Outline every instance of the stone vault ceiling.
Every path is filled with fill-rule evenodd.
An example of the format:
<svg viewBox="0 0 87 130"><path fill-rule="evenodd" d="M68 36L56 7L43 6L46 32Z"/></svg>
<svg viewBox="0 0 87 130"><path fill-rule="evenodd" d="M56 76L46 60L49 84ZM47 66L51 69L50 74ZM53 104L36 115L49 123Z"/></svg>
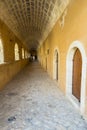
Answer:
<svg viewBox="0 0 87 130"><path fill-rule="evenodd" d="M69 4L69 0L0 0L0 18L14 33L29 49L34 48L36 49L39 45L43 43L44 39L45 40L49 33L52 29L54 25L65 9L68 4Z"/></svg>

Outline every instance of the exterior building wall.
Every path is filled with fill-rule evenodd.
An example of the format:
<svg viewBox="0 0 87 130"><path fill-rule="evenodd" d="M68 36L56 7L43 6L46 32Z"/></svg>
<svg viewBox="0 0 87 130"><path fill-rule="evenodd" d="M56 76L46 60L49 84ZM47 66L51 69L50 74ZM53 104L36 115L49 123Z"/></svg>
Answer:
<svg viewBox="0 0 87 130"><path fill-rule="evenodd" d="M86 56L85 60L86 68L87 68L87 34L87 18L86 13L87 15L87 9L86 4L87 6L87 1L85 0L84 1L78 0L71 0L71 1L68 7L67 8L67 15L65 17L64 24L62 27L60 24L62 17L58 20L52 31L51 31L49 35L43 44L38 49L38 53L41 64L44 68L44 70L46 65L45 58L46 56L47 58L47 71L52 78L53 78L53 69L54 53L56 48L58 51L58 68L59 66L58 75L59 73L58 80L58 86L66 95L66 79L70 77L67 77L67 59L68 51L70 47L71 44L75 41L79 41L84 49ZM87 115L87 83L84 82L85 86L85 98L84 100L85 104L85 108L83 108L85 112L84 113L86 117ZM49 49L49 54L47 54L47 49ZM87 75L85 78L85 82L87 79ZM82 52L83 54L83 51ZM85 70L86 72L86 69ZM85 75L85 72L84 73Z"/></svg>

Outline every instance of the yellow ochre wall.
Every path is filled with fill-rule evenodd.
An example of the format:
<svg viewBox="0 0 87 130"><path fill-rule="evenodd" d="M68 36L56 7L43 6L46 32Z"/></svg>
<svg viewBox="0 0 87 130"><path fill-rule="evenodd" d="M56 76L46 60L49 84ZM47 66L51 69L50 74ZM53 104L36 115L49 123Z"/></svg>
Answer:
<svg viewBox="0 0 87 130"><path fill-rule="evenodd" d="M78 40L79 41L81 42L85 50L86 56L87 54L87 0L71 0L71 1L68 7L67 8L67 16L66 14L65 19L64 28L60 27L59 20L57 22L53 29L50 33L49 35L43 44L38 49L38 58L42 65L45 70L46 68L46 64L45 60L46 56L48 60L47 70L48 74L53 78L53 61L54 51L57 47L59 55L59 65L58 76L59 74L58 82L58 86L66 95L66 64L67 54L70 46L73 42ZM85 112L87 115L87 102L86 104L86 108ZM86 90L86 103L87 101L87 89ZM49 54L47 54L47 49L49 49ZM85 87L87 88L87 86ZM87 80L87 77L86 78Z"/></svg>
<svg viewBox="0 0 87 130"><path fill-rule="evenodd" d="M16 75L22 68L23 70L23 68L28 62L28 60L26 59L22 59L22 46L25 50L26 49L19 39L12 33L14 32L10 32L12 31L0 20L0 39L2 40L4 55L4 63L1 63L0 66L0 90ZM19 47L19 52L20 60L16 61L15 62L15 58L14 49L15 43L17 43Z"/></svg>

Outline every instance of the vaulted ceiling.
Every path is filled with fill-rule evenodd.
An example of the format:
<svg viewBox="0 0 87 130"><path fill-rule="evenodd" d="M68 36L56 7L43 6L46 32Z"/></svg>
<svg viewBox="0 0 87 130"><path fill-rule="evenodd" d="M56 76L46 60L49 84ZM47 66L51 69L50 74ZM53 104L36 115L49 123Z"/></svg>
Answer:
<svg viewBox="0 0 87 130"><path fill-rule="evenodd" d="M69 3L69 0L0 0L0 18L14 33L29 49L36 49L39 45L43 43L44 39L45 40L49 33L52 29L54 25L65 9Z"/></svg>

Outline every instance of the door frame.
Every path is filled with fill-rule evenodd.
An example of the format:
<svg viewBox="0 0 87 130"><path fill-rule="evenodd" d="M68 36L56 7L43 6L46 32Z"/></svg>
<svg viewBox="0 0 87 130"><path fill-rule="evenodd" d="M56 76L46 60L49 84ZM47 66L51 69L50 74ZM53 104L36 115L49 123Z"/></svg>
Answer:
<svg viewBox="0 0 87 130"><path fill-rule="evenodd" d="M67 96L74 105L80 112L82 115L83 115L85 111L86 97L86 92L85 94L86 90L86 54L83 46L81 42L79 41L74 41L70 46L67 54L66 67L66 94ZM78 48L81 54L82 58L82 68L81 83L81 96L80 98L81 100L79 104L78 101L76 99L72 94L72 79L73 75L72 77L73 73L73 57L77 48Z"/></svg>

